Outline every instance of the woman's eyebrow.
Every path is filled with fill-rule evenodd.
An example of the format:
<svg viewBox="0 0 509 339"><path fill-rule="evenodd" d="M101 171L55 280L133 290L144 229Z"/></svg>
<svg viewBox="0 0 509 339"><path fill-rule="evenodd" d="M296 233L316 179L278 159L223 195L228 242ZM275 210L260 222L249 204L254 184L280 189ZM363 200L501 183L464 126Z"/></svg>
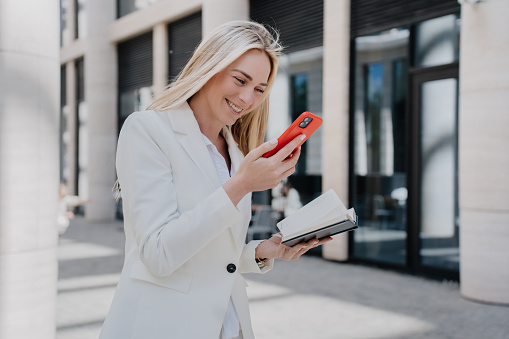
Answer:
<svg viewBox="0 0 509 339"><path fill-rule="evenodd" d="M237 69L234 69L232 70L240 73L244 75L248 80L252 81L253 79L250 75L241 70ZM266 83L260 83L260 85L264 86L268 86L268 84Z"/></svg>

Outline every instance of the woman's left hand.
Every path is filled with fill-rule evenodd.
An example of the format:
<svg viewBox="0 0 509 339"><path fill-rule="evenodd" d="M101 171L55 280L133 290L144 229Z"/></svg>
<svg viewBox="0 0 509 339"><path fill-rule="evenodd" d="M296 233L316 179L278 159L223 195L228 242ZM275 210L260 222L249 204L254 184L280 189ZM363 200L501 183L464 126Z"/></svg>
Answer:
<svg viewBox="0 0 509 339"><path fill-rule="evenodd" d="M319 240L317 239L313 239L307 242L303 242L295 245L291 247L281 244L282 239L281 235L275 235L270 238L266 240L261 242L257 247L255 253L255 257L258 259L277 259L283 259L287 261L294 259L295 260L312 248L319 246L333 239L330 237Z"/></svg>

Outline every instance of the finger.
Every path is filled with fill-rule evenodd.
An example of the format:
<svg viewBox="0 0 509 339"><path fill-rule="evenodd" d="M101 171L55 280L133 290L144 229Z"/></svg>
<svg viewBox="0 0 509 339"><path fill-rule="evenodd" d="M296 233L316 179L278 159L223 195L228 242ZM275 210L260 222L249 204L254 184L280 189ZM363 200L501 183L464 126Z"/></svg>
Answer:
<svg viewBox="0 0 509 339"><path fill-rule="evenodd" d="M301 154L300 146L297 151L290 156L281 162L286 166L285 169L285 170L289 169L295 166L297 163Z"/></svg>
<svg viewBox="0 0 509 339"><path fill-rule="evenodd" d="M276 147L278 143L278 139L273 139L264 143L258 147L250 151L246 157L250 156L254 158L252 159L257 159L261 157L266 153L270 151Z"/></svg>
<svg viewBox="0 0 509 339"><path fill-rule="evenodd" d="M282 236L278 234L273 235L270 239L271 241L277 245L280 245L282 241Z"/></svg>
<svg viewBox="0 0 509 339"><path fill-rule="evenodd" d="M282 173L280 179L279 177L279 181L283 180L283 179L288 177L294 173L295 173L295 166L291 167L291 168L287 170Z"/></svg>
<svg viewBox="0 0 509 339"><path fill-rule="evenodd" d="M300 157L301 153L301 146L299 146L295 152L291 154L291 158L293 159L296 158L298 159Z"/></svg>
<svg viewBox="0 0 509 339"><path fill-rule="evenodd" d="M318 239L314 239L316 240L311 244L310 242L311 248L314 248L322 245L332 240L332 237L326 237L328 238L323 238L319 240Z"/></svg>
<svg viewBox="0 0 509 339"><path fill-rule="evenodd" d="M297 136L291 141L277 152L273 157L275 157L278 161L282 161L288 157L293 151L293 150L297 148L300 143L306 138L305 134L302 134Z"/></svg>
<svg viewBox="0 0 509 339"><path fill-rule="evenodd" d="M307 250L309 246L307 243L300 243L302 244L298 244L288 249L287 256L288 258L285 260L290 260L296 257L298 258L298 253L303 250Z"/></svg>
<svg viewBox="0 0 509 339"><path fill-rule="evenodd" d="M296 260L300 258L303 254L307 252L311 247L307 246L303 247L301 247L301 249L296 253L292 259Z"/></svg>
<svg viewBox="0 0 509 339"><path fill-rule="evenodd" d="M313 248L316 247L320 246L327 242L331 241L334 238L330 237L326 237L328 238L319 239L321 240L317 242L313 245L312 246Z"/></svg>

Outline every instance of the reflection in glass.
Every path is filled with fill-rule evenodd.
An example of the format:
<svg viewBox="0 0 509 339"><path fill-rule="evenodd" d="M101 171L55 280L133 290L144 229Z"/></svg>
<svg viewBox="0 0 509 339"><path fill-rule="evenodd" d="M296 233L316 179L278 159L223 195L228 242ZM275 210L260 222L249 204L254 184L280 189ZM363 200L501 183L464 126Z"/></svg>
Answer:
<svg viewBox="0 0 509 339"><path fill-rule="evenodd" d="M82 38L86 37L87 24L86 23L86 0L73 0L77 2L75 3L76 9L76 18L75 22L76 28L76 33L75 37L79 39Z"/></svg>
<svg viewBox="0 0 509 339"><path fill-rule="evenodd" d="M415 35L415 67L429 67L457 62L459 58L459 19L457 13L425 21L416 26Z"/></svg>
<svg viewBox="0 0 509 339"><path fill-rule="evenodd" d="M308 82L308 78L306 73L299 74L292 75L291 82L292 89L291 91L292 105L291 120L294 121L302 112L307 111L308 107L307 99L308 93L307 88ZM307 151L308 141L301 146L301 155L297 163L296 168L296 173L301 173L305 175L306 171L307 158L308 150Z"/></svg>
<svg viewBox="0 0 509 339"><path fill-rule="evenodd" d="M158 0L118 0L118 17L121 17L130 13L147 7L155 3Z"/></svg>
<svg viewBox="0 0 509 339"><path fill-rule="evenodd" d="M457 79L451 78L426 82L421 85L421 113L421 149L420 153L421 183L421 212L421 228L420 235L422 264L427 265L458 270L459 264L458 229L456 223L458 213L456 192L457 180Z"/></svg>
<svg viewBox="0 0 509 339"><path fill-rule="evenodd" d="M355 99L354 124L354 185L353 204L359 217L359 228L354 233L354 257L402 265L406 264L406 202L408 193L406 186L406 136L407 114L406 108L407 92L407 52L409 33L408 29L395 29L375 35L356 38Z"/></svg>
<svg viewBox="0 0 509 339"><path fill-rule="evenodd" d="M89 152L88 148L89 142L88 117L88 112L87 105L85 101L80 101L78 104L78 190L79 196L85 199L89 197L89 190L88 167L88 158Z"/></svg>
<svg viewBox="0 0 509 339"><path fill-rule="evenodd" d="M143 87L132 90L123 91L119 93L120 98L119 107L119 126L121 126L127 117L132 113L138 111L145 110L147 106L151 103L152 99L153 91L153 87L152 86L148 87Z"/></svg>
<svg viewBox="0 0 509 339"><path fill-rule="evenodd" d="M69 148L72 142L68 128L68 121L70 106L66 105L61 108L60 133L60 180L68 182L70 177L69 160Z"/></svg>
<svg viewBox="0 0 509 339"><path fill-rule="evenodd" d="M69 17L68 9L69 5L68 0L60 0L60 45L61 47L70 42L71 38L71 34L68 25L68 15Z"/></svg>

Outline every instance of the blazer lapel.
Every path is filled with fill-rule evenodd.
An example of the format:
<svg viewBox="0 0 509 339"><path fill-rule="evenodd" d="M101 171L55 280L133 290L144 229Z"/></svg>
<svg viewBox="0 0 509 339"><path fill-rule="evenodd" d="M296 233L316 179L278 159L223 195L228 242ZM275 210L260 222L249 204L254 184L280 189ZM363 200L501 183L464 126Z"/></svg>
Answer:
<svg viewBox="0 0 509 339"><path fill-rule="evenodd" d="M166 115L179 141L186 152L202 173L213 190L217 189L222 185L217 171L208 151L198 124L191 109L187 103L185 103L167 112ZM228 145L232 168L236 171L244 157L228 128L224 126L223 135ZM241 226L248 223L242 222L229 228L237 252L240 252L239 244L244 244L247 228ZM238 210L244 214L244 218L249 218L251 213L250 206L250 195L248 195L241 200L237 206Z"/></svg>
<svg viewBox="0 0 509 339"><path fill-rule="evenodd" d="M197 122L192 111L187 103L185 103L167 113L167 117L171 122L172 127L175 132L178 139L184 149L189 156L202 173L210 185L213 190L215 190L221 186L221 183L215 167L206 146Z"/></svg>
<svg viewBox="0 0 509 339"><path fill-rule="evenodd" d="M229 154L230 156L232 169L233 168L235 172L244 158L243 154L238 147L238 145L235 141L230 131L227 127L224 127L222 132L225 139L228 145ZM247 231L247 227L241 227L248 224L243 222L241 225L236 225L236 227L232 227L232 232L237 244L238 243L244 243L245 241ZM238 210L242 212L245 218L250 217L251 209L251 194L248 194L241 200L237 206Z"/></svg>
<svg viewBox="0 0 509 339"><path fill-rule="evenodd" d="M228 127L224 126L223 129L222 133L228 145L228 148L231 161L231 164L235 172L237 170L240 165L241 161L243 160L244 156L238 147L238 145L233 138L233 137Z"/></svg>

